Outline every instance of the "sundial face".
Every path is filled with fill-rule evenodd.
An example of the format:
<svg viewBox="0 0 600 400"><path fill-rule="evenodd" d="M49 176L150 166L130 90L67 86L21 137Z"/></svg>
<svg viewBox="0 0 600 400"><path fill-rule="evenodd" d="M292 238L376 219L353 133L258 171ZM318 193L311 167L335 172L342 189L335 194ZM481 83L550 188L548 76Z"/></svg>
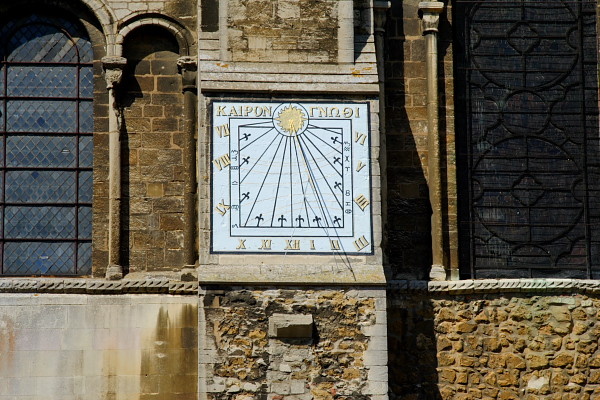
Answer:
<svg viewBox="0 0 600 400"><path fill-rule="evenodd" d="M369 110L368 103L295 103L216 102L212 106L212 253L249 253L372 254L371 180Z"/></svg>

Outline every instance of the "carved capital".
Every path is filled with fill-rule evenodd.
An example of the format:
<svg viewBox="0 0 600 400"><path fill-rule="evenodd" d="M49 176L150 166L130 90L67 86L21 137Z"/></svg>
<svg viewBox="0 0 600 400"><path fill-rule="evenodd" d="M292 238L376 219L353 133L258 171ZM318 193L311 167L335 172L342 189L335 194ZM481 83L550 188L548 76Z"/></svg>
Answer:
<svg viewBox="0 0 600 400"><path fill-rule="evenodd" d="M127 62L127 61L124 57L112 56L102 57L102 64L107 85L107 89L113 89L116 85L120 83L123 74L123 70Z"/></svg>
<svg viewBox="0 0 600 400"><path fill-rule="evenodd" d="M419 9L421 16L422 21L422 25L423 35L431 32L438 32L439 18L444 8L444 3L440 2L419 2Z"/></svg>
<svg viewBox="0 0 600 400"><path fill-rule="evenodd" d="M196 88L197 64L196 57L188 56L178 58L177 62L180 72L182 76L183 90Z"/></svg>
<svg viewBox="0 0 600 400"><path fill-rule="evenodd" d="M375 0L373 4L374 23L374 27L375 33L383 34L385 31L385 26L387 18L387 11L391 6L391 2L383 0Z"/></svg>

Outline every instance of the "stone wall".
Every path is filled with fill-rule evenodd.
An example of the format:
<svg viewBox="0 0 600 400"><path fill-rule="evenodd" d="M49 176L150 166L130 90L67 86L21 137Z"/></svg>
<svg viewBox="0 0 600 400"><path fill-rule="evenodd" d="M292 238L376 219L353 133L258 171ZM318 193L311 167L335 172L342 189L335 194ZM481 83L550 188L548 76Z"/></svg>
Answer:
<svg viewBox="0 0 600 400"><path fill-rule="evenodd" d="M122 253L128 256L124 261L131 272L166 269L171 270L179 268L183 265L183 205L184 185L183 154L184 128L182 82L177 65L179 50L177 43L164 29L152 27L142 27L132 32L125 43L124 56L129 60L125 73L121 103L124 108L124 119L127 138L124 142L123 157L126 162L124 174L124 235L127 239L122 244Z"/></svg>
<svg viewBox="0 0 600 400"><path fill-rule="evenodd" d="M396 292L389 292L390 304L389 320L390 342L390 387L392 399L592 399L600 396L600 352L597 345L600 335L600 296L596 294L572 293L563 291L554 293L476 293L465 295L435 294L424 295Z"/></svg>
<svg viewBox="0 0 600 400"><path fill-rule="evenodd" d="M392 1L387 20L386 29L385 69L388 191L388 253L394 278L425 278L431 265L430 207L427 180L428 157L427 146L428 141L427 122L426 41L421 28L417 0L402 1ZM446 250L447 258L445 265L453 268L457 266L457 224L454 134L453 77L451 10L448 5L440 17L438 50L439 56L438 72L439 116L440 135L446 138L441 147L443 157L442 190L447 196L443 211L449 245Z"/></svg>
<svg viewBox="0 0 600 400"><path fill-rule="evenodd" d="M337 15L338 1L326 0L228 0L228 28L227 32L232 61L277 62L318 62L333 63L337 61L338 49L338 41L337 37L338 21Z"/></svg>
<svg viewBox="0 0 600 400"><path fill-rule="evenodd" d="M363 290L279 288L230 288L223 290L213 287L204 292L206 324L206 337L201 338L201 364L200 369L206 378L207 386L199 389L201 394L205 391L211 400L235 399L240 400L263 399L277 400L340 399L349 400L384 399L387 389L387 355L385 337L385 292L381 290ZM290 317L291 322L283 328L283 333L275 328L278 319ZM313 320L312 325L295 320L302 315Z"/></svg>
<svg viewBox="0 0 600 400"><path fill-rule="evenodd" d="M161 399L195 400L197 396L197 348L198 306L196 296L143 295L115 295L111 296L68 294L3 294L0 299L0 399L4 400Z"/></svg>

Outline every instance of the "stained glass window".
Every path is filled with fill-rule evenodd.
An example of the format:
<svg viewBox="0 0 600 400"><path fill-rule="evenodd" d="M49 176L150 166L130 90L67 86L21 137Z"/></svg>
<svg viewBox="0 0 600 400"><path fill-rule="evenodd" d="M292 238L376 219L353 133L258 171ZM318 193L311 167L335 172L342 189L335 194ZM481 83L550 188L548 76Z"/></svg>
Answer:
<svg viewBox="0 0 600 400"><path fill-rule="evenodd" d="M600 278L600 145L598 127L598 99L595 0L560 1L501 0L497 1L459 1L454 5L459 59L457 66L458 81L457 138L459 144L461 249L462 276L475 278L498 277L526 278L541 277Z"/></svg>
<svg viewBox="0 0 600 400"><path fill-rule="evenodd" d="M91 42L84 28L77 23L60 17L50 17L35 14L4 24L0 31L0 254L2 275L83 275L91 273L92 182L93 80L93 56Z"/></svg>

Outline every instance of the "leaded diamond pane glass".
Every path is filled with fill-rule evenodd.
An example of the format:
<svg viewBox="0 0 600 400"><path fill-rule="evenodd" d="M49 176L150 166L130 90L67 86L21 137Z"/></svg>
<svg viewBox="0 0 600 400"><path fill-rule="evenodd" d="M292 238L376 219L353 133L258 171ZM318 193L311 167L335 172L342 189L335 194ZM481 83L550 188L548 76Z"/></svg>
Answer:
<svg viewBox="0 0 600 400"><path fill-rule="evenodd" d="M79 202L92 202L92 194L93 176L92 171L81 171L79 175Z"/></svg>
<svg viewBox="0 0 600 400"><path fill-rule="evenodd" d="M78 60L76 49L72 40L68 37L55 26L38 23L26 25L14 33L8 42L9 46L9 54L8 61L13 62L77 62Z"/></svg>
<svg viewBox="0 0 600 400"><path fill-rule="evenodd" d="M93 133L93 103L90 101L81 101L79 105L80 132L85 133Z"/></svg>
<svg viewBox="0 0 600 400"><path fill-rule="evenodd" d="M30 135L12 135L7 137L6 152L7 162L7 166L12 167L74 167L76 162L76 136L52 136Z"/></svg>
<svg viewBox="0 0 600 400"><path fill-rule="evenodd" d="M80 68L80 91L79 96L85 98L93 98L93 68L87 66Z"/></svg>
<svg viewBox="0 0 600 400"><path fill-rule="evenodd" d="M41 100L9 100L7 103L7 112L8 116L7 127L8 132L76 132L77 109L75 101Z"/></svg>
<svg viewBox="0 0 600 400"><path fill-rule="evenodd" d="M33 14L24 18L10 20L0 28L0 49L5 52L0 55L0 95L7 98L0 100L0 235L0 258L2 262L0 275L72 275L91 274L92 193L93 139L93 56L92 45L85 30L76 22Z"/></svg>
<svg viewBox="0 0 600 400"><path fill-rule="evenodd" d="M36 171L8 171L6 174L6 202L13 203L17 202L24 203L71 203L75 201L76 176L76 172L72 171Z"/></svg>
<svg viewBox="0 0 600 400"><path fill-rule="evenodd" d="M80 243L78 246L78 263L77 261L78 269L78 273L82 275L90 275L92 272L92 243Z"/></svg>
<svg viewBox="0 0 600 400"><path fill-rule="evenodd" d="M4 274L11 275L66 275L75 274L75 256L74 252L76 244L67 242L50 243L46 242L8 242L4 244Z"/></svg>
<svg viewBox="0 0 600 400"><path fill-rule="evenodd" d="M5 206L5 239L39 239L50 238L73 239L75 236L75 207L27 206Z"/></svg>
<svg viewBox="0 0 600 400"><path fill-rule="evenodd" d="M79 167L92 167L93 159L93 136L81 136L79 140Z"/></svg>
<svg viewBox="0 0 600 400"><path fill-rule="evenodd" d="M92 208L83 206L79 208L79 216L78 233L79 239L90 239L92 234L92 225L91 221L92 213Z"/></svg>
<svg viewBox="0 0 600 400"><path fill-rule="evenodd" d="M21 97L75 97L77 87L76 83L77 73L77 67L59 66L10 66L8 69L8 78L7 95Z"/></svg>

